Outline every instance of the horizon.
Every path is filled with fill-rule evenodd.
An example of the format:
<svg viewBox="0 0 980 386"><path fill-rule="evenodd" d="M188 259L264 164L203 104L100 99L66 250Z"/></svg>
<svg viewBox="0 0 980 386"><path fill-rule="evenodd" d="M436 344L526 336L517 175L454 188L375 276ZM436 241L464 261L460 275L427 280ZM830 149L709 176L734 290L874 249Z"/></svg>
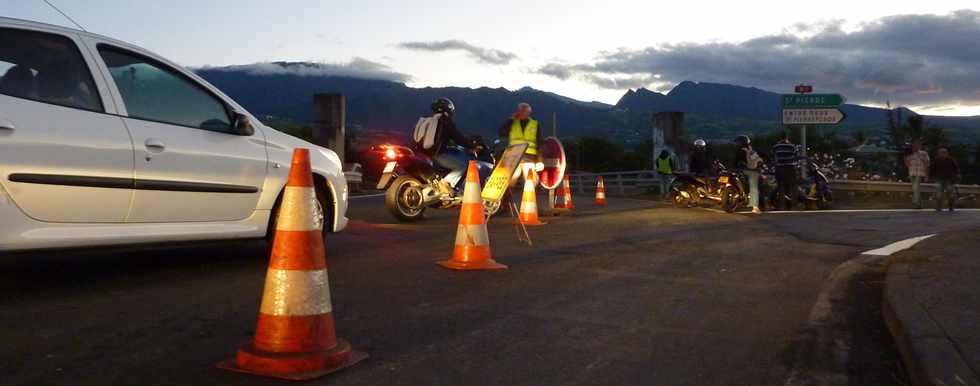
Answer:
<svg viewBox="0 0 980 386"><path fill-rule="evenodd" d="M372 0L353 10L308 0L297 1L286 7L256 0L238 1L233 8L224 2L198 4L185 0L167 4L102 0L86 5L55 2L58 7L91 32L139 45L188 67L246 66L281 61L319 63L334 75L401 82L412 88L438 87L499 88L515 91L525 86L582 101L614 105L628 90L641 88L664 93L685 80L752 87L776 93L790 93L794 84L812 83L817 91L847 95L848 103L881 108L888 102L928 115L980 116L980 72L973 68L980 60L980 13L967 1L936 1L925 4L892 5L887 14L870 5L828 0L802 18L796 10L773 1L755 2L756 7L730 4L714 5L711 13L693 4L652 5L641 3L621 2L601 7L573 1L556 10L544 2L511 0L462 6L435 4L408 5ZM0 15L74 28L69 21L38 0L12 0L0 5ZM430 8L444 10L439 23L425 23ZM848 8L848 19L839 18L838 7Z"/></svg>

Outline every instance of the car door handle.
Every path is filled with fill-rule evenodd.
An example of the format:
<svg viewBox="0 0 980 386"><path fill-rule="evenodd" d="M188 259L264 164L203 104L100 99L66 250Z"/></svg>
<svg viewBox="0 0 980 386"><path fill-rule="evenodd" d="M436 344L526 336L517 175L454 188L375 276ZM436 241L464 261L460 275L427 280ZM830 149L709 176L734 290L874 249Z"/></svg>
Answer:
<svg viewBox="0 0 980 386"><path fill-rule="evenodd" d="M154 153L158 153L164 151L166 147L163 142L157 139L151 138L146 140L144 144L147 150Z"/></svg>

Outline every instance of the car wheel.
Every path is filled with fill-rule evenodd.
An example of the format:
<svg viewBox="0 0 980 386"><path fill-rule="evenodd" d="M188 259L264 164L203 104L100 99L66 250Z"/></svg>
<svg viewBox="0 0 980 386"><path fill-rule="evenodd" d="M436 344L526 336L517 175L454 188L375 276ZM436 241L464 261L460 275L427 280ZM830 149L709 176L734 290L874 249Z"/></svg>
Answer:
<svg viewBox="0 0 980 386"><path fill-rule="evenodd" d="M334 223L333 219L334 215L334 203L327 184L326 179L318 175L314 175L314 187L316 198L314 202L314 217L315 215L314 223L321 227L321 233L325 239L326 234L331 232ZM269 224L266 235L266 241L271 245L273 241L276 231L278 215L282 200L282 190L270 214Z"/></svg>

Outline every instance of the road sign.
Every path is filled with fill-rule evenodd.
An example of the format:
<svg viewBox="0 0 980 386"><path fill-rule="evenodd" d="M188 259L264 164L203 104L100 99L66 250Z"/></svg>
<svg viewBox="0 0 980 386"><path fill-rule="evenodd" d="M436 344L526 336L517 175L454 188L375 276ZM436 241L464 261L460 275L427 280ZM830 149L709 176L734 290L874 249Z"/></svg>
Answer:
<svg viewBox="0 0 980 386"><path fill-rule="evenodd" d="M815 109L783 109L783 124L790 125L806 125L810 124L821 125L827 125L838 124L846 118L846 115L838 109L828 108L819 108Z"/></svg>
<svg viewBox="0 0 980 386"><path fill-rule="evenodd" d="M810 85L801 84L796 86L795 87L795 92L800 94L811 93L813 92L813 87Z"/></svg>
<svg viewBox="0 0 980 386"><path fill-rule="evenodd" d="M784 108L807 108L830 107L836 107L844 103L846 99L839 94L785 94L782 98Z"/></svg>
<svg viewBox="0 0 980 386"><path fill-rule="evenodd" d="M514 172L519 165L523 155L529 145L524 143L522 144L510 145L501 156L495 168L482 189L481 196L484 200L499 202L502 198L509 185Z"/></svg>

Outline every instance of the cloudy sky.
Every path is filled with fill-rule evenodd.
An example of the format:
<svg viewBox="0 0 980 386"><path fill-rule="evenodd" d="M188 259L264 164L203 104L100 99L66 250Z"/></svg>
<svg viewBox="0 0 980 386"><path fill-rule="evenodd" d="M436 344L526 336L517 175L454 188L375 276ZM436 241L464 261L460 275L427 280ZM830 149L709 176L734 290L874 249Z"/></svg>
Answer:
<svg viewBox="0 0 980 386"><path fill-rule="evenodd" d="M200 1L89 0L52 0L88 30L140 45L190 67L240 65L282 60L320 62L327 71L339 74L404 81L412 86L533 87L581 99L613 103L629 88L645 87L665 92L682 80L732 83L783 92L800 82L812 83L818 92L840 92L856 103L906 105L925 112L950 115L980 115L980 4L970 1L711 1L539 1L535 0L447 1L220 0ZM0 15L67 25L67 21L39 0L1 0ZM255 71L275 71L272 67L259 65Z"/></svg>

